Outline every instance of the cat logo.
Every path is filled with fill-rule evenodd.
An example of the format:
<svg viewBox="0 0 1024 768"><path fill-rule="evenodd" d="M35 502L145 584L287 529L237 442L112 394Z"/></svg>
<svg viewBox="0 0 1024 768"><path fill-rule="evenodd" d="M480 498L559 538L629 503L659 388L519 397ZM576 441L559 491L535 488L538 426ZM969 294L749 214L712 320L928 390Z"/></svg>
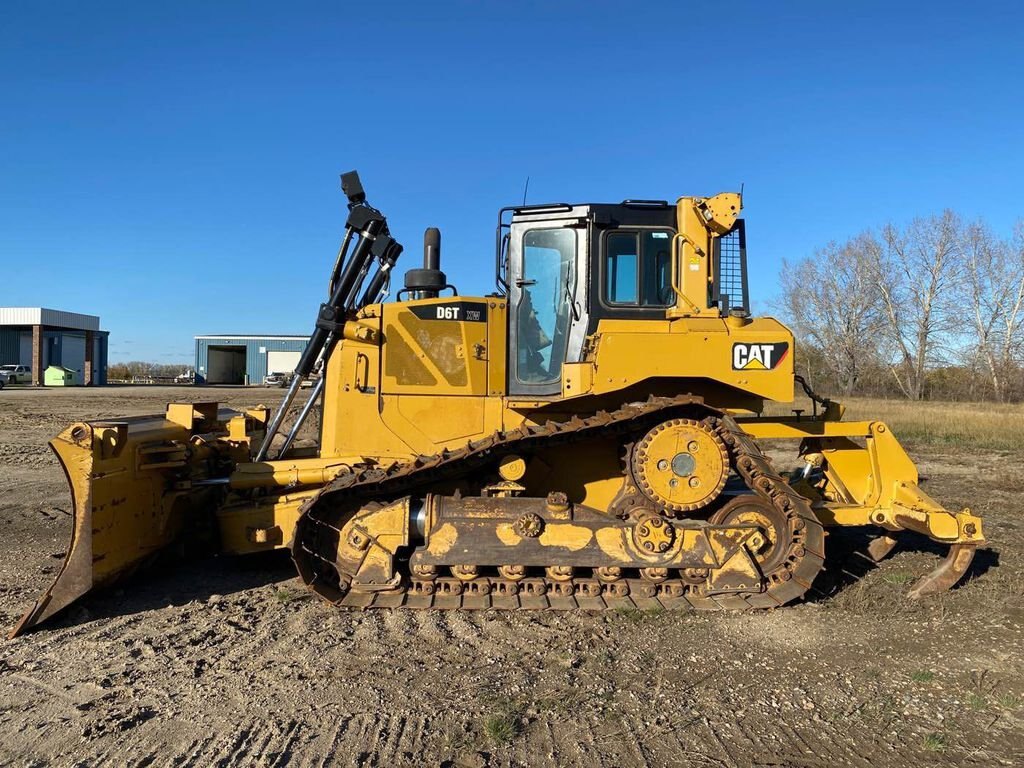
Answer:
<svg viewBox="0 0 1024 768"><path fill-rule="evenodd" d="M732 369L737 370L770 370L775 368L787 357L789 346L787 342L765 343L734 343L732 354Z"/></svg>

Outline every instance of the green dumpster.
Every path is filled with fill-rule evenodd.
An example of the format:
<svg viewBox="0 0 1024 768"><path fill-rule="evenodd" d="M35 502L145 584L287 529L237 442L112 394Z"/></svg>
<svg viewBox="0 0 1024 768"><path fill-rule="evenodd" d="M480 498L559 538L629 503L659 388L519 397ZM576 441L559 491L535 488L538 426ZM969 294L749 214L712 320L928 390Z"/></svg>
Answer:
<svg viewBox="0 0 1024 768"><path fill-rule="evenodd" d="M44 372L44 384L47 386L76 386L75 376L77 371L65 368L61 366L51 365L46 368Z"/></svg>

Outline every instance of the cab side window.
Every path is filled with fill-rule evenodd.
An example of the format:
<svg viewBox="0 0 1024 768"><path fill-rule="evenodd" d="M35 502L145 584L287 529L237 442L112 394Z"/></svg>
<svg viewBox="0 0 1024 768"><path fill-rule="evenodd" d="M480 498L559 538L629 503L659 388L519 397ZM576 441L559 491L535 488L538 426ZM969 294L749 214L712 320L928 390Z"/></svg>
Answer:
<svg viewBox="0 0 1024 768"><path fill-rule="evenodd" d="M606 234L603 265L604 273L603 286L604 300L607 305L642 307L667 307L673 303L673 292L671 282L671 248L673 233L668 230L617 230Z"/></svg>
<svg viewBox="0 0 1024 768"><path fill-rule="evenodd" d="M637 276L639 260L638 233L615 232L608 235L606 239L605 272L605 298L609 303L622 304L636 304L639 296Z"/></svg>

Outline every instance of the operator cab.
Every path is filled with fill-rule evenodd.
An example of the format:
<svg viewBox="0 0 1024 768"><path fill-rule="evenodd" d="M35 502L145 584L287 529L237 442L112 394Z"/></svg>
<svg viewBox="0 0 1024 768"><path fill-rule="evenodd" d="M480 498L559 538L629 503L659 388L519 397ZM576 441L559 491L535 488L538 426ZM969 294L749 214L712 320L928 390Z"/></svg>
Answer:
<svg viewBox="0 0 1024 768"><path fill-rule="evenodd" d="M509 393L513 395L545 397L560 394L563 361L581 361L585 337L596 332L599 320L665 320L678 302L673 258L677 245L677 207L665 201L626 201L619 204L557 204L503 209L499 217L497 251L497 283L499 292L509 298L510 316L509 353ZM716 316L748 312L745 268L745 241L741 219L729 233L714 240L713 277L708 282L707 307L714 307Z"/></svg>

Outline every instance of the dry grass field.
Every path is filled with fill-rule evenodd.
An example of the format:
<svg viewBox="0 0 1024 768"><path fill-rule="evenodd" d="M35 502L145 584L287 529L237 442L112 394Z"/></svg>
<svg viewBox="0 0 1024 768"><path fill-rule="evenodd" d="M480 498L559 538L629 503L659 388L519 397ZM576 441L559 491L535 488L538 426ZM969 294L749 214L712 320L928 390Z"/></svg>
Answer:
<svg viewBox="0 0 1024 768"><path fill-rule="evenodd" d="M845 419L867 419L884 421L908 444L941 447L945 446L964 449L979 449L1005 451L1016 451L1020 444L1020 437L1024 432L1024 406L1017 404L924 402L915 404L907 401L868 399L850 399Z"/></svg>
<svg viewBox="0 0 1024 768"><path fill-rule="evenodd" d="M882 421L892 428L901 441L908 445L940 448L944 446L953 448L1010 451L1016 450L1024 430L1024 405L968 402L962 403L928 401L924 402L867 398L851 398L842 400L846 407L844 421ZM768 413L785 414L795 407L811 414L813 406L809 400L802 398L791 405L772 405Z"/></svg>
<svg viewBox="0 0 1024 768"><path fill-rule="evenodd" d="M87 598L45 628L0 645L0 764L25 766L234 765L661 767L1008 766L1024 765L1024 482L1015 438L1024 431L1024 407L854 400L848 417L885 419L919 464L927 492L950 507L969 506L984 517L988 541L962 585L946 594L915 602L904 596L910 582L937 564L941 552L919 537L906 536L894 555L876 567L858 555L866 539L856 531L834 531L827 540L828 564L806 601L768 613L341 611L311 598L298 581L287 556L186 562L139 574L128 584ZM279 398L278 390L113 387L95 390L4 390L0 398L0 622L9 627L54 574L69 539L65 481L45 442L71 420L157 412L168 399L220 399L238 407ZM770 453L781 466L795 464L791 445L776 445Z"/></svg>

